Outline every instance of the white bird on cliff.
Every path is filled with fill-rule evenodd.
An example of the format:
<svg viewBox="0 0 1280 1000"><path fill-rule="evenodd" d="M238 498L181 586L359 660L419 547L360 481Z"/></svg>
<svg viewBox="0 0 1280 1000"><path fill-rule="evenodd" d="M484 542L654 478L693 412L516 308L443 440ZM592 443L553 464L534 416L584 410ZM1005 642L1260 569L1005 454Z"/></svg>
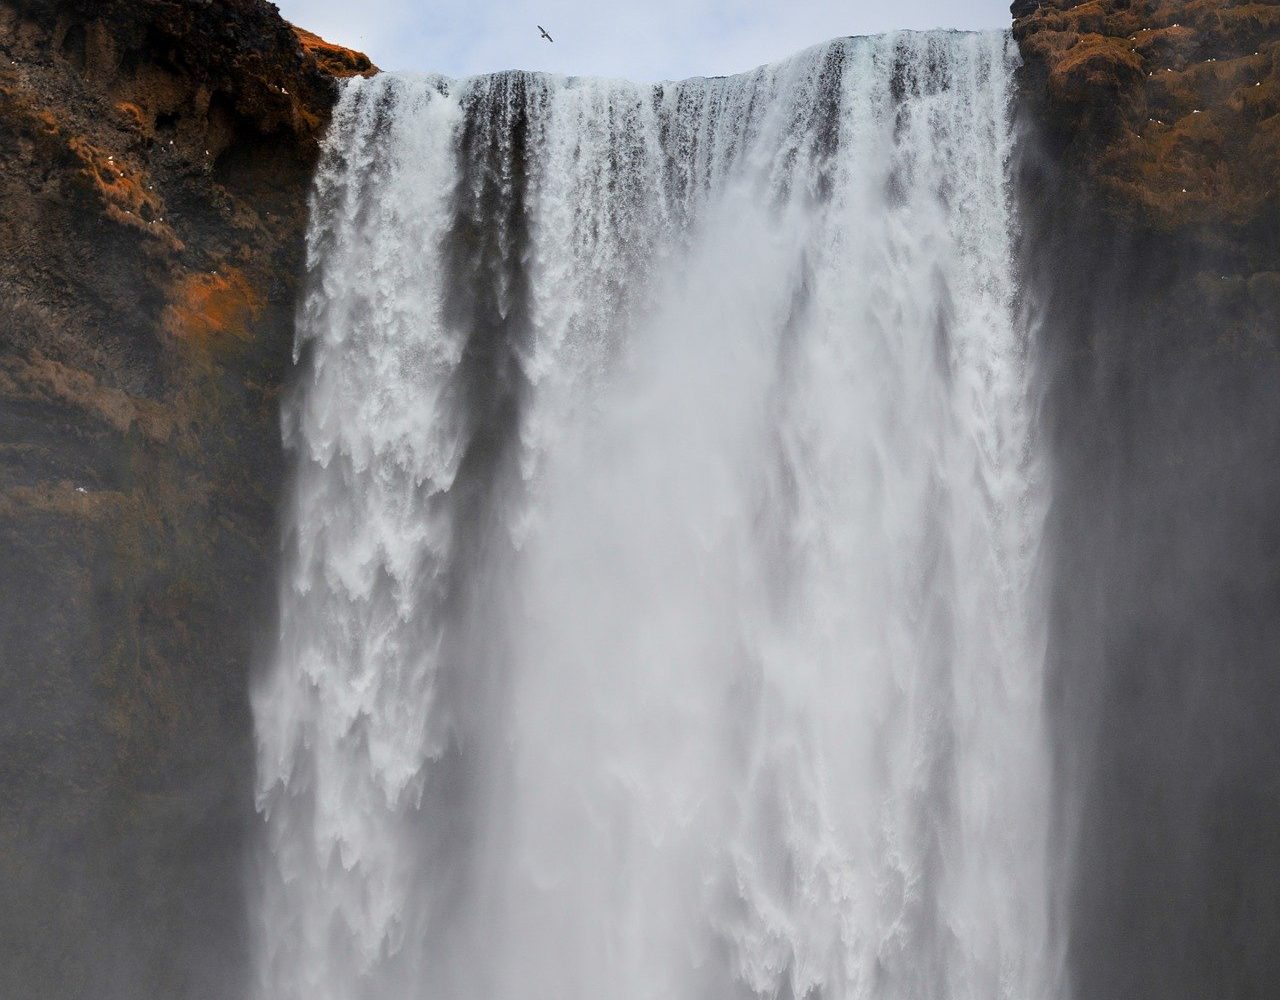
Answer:
<svg viewBox="0 0 1280 1000"><path fill-rule="evenodd" d="M554 42L554 40L545 29L541 25L537 25L539 31L542 38L546 39L549 42Z"/></svg>

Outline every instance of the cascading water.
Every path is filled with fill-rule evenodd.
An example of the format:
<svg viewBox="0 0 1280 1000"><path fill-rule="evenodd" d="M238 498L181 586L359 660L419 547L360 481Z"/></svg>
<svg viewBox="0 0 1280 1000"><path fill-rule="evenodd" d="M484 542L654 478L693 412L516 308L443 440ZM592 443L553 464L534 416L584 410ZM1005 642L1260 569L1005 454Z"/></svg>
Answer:
<svg viewBox="0 0 1280 1000"><path fill-rule="evenodd" d="M1061 995L1047 888L1047 766L1041 715L1043 640L1032 579L1042 514L1028 390L1028 343L1017 321L1009 179L1011 43L1005 35L910 34L838 41L746 76L650 86L513 73L464 81L386 76L347 85L325 147L312 205L309 287L298 338L307 366L284 419L297 464L277 659L255 694L266 862L259 908L259 996L273 1000L617 1000L752 997L1041 999Z"/></svg>

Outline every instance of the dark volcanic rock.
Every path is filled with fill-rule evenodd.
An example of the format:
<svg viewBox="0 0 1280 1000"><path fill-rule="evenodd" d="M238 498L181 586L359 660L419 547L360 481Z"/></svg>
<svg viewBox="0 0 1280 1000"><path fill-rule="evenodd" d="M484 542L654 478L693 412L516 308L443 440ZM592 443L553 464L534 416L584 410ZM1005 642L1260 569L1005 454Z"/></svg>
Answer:
<svg viewBox="0 0 1280 1000"><path fill-rule="evenodd" d="M246 691L256 646L272 624L275 508L283 484L276 401L289 361L309 176L337 88L332 76L374 71L366 58L294 30L260 0L73 2L2 1L0 9L0 670L0 995L18 997L217 997L242 995L244 855L254 767Z"/></svg>
<svg viewBox="0 0 1280 1000"><path fill-rule="evenodd" d="M1022 162L1023 258L1047 364L1044 392L1054 483L1048 542L1053 597L1049 704L1055 727L1063 914L1075 995L1083 1000L1275 996L1280 974L1280 674L1280 199L1280 4L1210 0L1044 0L1015 6L1025 118L1031 137Z"/></svg>

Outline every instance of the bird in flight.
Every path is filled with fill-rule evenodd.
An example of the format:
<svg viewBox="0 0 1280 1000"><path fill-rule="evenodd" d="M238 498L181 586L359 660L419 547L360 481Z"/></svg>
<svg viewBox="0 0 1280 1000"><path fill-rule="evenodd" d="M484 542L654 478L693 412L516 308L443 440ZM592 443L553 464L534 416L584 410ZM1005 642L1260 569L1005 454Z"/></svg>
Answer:
<svg viewBox="0 0 1280 1000"><path fill-rule="evenodd" d="M542 38L546 39L549 42L554 42L554 40L545 29L541 25L537 25L537 26Z"/></svg>

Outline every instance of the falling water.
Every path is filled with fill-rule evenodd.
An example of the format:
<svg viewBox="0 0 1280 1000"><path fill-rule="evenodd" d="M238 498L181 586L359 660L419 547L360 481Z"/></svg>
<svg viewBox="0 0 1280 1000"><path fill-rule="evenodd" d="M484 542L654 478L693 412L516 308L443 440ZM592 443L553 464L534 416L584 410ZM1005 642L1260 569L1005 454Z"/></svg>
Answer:
<svg viewBox="0 0 1280 1000"><path fill-rule="evenodd" d="M1028 342L1017 318L1009 176L1012 46L1006 35L910 34L838 41L744 76L653 85L511 73L462 81L386 76L347 85L324 149L312 203L309 289L298 327L302 376L283 420L297 462L275 663L255 693L265 863L257 915L259 995L265 1000L735 1000L739 998L1042 998L1060 995L1046 878L1047 768L1041 713L1043 638L1032 574L1043 511L1028 401Z"/></svg>

